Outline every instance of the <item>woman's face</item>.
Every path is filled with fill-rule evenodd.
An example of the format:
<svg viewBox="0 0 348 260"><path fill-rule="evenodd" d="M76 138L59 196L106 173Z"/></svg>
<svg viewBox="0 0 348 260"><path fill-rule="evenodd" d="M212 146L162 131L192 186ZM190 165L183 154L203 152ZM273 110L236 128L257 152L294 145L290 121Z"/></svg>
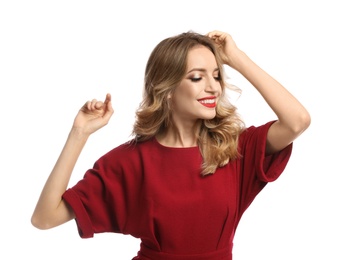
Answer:
<svg viewBox="0 0 348 260"><path fill-rule="evenodd" d="M222 89L219 80L220 74L214 54L206 47L202 46L196 46L190 50L188 54L186 74L184 78L176 88L172 96L172 112L173 120L184 120L195 121L198 119L213 119L216 115L216 105L221 94Z"/></svg>

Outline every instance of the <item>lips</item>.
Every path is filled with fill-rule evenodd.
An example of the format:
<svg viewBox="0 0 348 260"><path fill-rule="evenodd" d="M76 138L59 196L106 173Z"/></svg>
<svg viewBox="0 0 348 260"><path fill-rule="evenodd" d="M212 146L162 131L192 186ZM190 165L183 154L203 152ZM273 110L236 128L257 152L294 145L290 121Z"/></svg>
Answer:
<svg viewBox="0 0 348 260"><path fill-rule="evenodd" d="M207 97L199 99L198 98L198 102L202 104L204 106L210 108L215 108L216 106L216 97L214 96L209 96L211 97Z"/></svg>

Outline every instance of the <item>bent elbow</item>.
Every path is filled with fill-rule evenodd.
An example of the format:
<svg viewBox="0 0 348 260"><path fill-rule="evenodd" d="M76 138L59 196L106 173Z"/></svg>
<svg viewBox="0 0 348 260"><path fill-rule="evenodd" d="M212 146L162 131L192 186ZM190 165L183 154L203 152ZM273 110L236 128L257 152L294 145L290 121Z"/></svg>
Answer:
<svg viewBox="0 0 348 260"><path fill-rule="evenodd" d="M293 133L297 136L301 134L310 126L311 122L311 118L310 114L306 111L307 112L302 113L296 122L293 126L292 129L293 129Z"/></svg>
<svg viewBox="0 0 348 260"><path fill-rule="evenodd" d="M46 230L52 228L52 225L49 224L49 222L44 220L45 219L41 217L34 213L31 218L31 224L36 228L42 230Z"/></svg>
<svg viewBox="0 0 348 260"><path fill-rule="evenodd" d="M36 228L41 230L48 229L44 227L44 224L43 226L41 220L40 222L37 216L33 214L31 218L31 224Z"/></svg>
<svg viewBox="0 0 348 260"><path fill-rule="evenodd" d="M305 114L304 112L301 118L302 128L302 132L304 131L310 126L311 122L311 117L309 113L307 111Z"/></svg>

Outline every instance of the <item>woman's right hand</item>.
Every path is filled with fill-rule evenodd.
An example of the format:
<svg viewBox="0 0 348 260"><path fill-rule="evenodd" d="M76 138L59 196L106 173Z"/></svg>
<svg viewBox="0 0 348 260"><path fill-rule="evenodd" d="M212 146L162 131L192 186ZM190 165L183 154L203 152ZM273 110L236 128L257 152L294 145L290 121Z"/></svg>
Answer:
<svg viewBox="0 0 348 260"><path fill-rule="evenodd" d="M111 100L111 96L108 92L104 101L99 101L95 99L86 102L79 111L75 118L73 125L73 128L82 132L83 133L88 135L93 133L104 126L107 125L114 111L112 107Z"/></svg>
<svg viewBox="0 0 348 260"><path fill-rule="evenodd" d="M107 94L104 102L95 100L87 101L82 107L76 116L74 121L72 130L69 134L67 140L59 157L54 167L44 186L31 219L33 225L40 229L46 229L51 228L66 222L74 218L75 214L72 210L62 198L62 195L66 190L75 164L90 134L96 131L107 124L113 113L114 112L111 103L111 95Z"/></svg>

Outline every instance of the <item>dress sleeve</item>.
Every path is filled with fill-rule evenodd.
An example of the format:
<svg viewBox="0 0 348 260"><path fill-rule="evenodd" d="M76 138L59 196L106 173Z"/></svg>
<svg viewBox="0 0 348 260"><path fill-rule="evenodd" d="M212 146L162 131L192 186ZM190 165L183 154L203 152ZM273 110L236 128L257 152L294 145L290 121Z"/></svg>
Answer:
<svg viewBox="0 0 348 260"><path fill-rule="evenodd" d="M95 233L110 232L122 233L123 227L126 220L127 210L127 195L123 184L124 180L123 168L117 163L119 154L115 151L111 151L95 162L94 166L86 172L83 178L79 182L69 189L63 194L63 198L70 206L73 210L76 216L75 220L78 228L79 234L82 238L88 238L93 237Z"/></svg>
<svg viewBox="0 0 348 260"><path fill-rule="evenodd" d="M266 185L269 182L275 181L281 174L284 170L290 158L293 144L292 143L279 152L266 156L266 141L268 129L275 121L271 121L261 126L256 127L252 126L246 129L240 136L239 147L241 155L241 187L241 206L243 211L247 208L257 195Z"/></svg>

